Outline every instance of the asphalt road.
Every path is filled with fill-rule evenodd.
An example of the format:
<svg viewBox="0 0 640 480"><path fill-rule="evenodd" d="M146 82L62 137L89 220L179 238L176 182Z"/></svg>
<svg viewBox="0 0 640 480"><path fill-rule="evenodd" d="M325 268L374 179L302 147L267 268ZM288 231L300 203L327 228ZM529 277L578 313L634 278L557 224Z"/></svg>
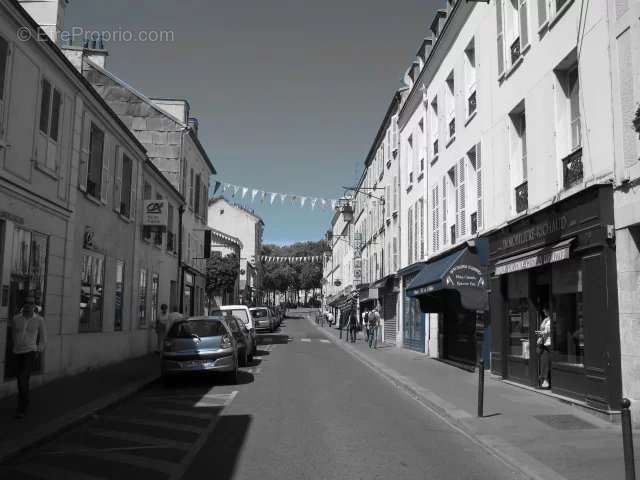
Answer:
<svg viewBox="0 0 640 480"><path fill-rule="evenodd" d="M239 385L225 385L222 379L189 380L166 389L160 385L153 385L84 423L0 467L0 478L16 480L40 478L49 480L136 479L238 480L303 479L516 479L518 475L460 433L456 431L334 344L305 319L287 319L278 333L262 335L257 357L252 366L243 369Z"/></svg>

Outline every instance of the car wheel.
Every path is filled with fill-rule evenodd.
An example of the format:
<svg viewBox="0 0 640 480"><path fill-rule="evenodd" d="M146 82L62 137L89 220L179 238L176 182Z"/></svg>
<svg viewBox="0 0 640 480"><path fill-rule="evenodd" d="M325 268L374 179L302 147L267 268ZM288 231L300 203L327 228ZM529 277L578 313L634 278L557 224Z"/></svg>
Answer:
<svg viewBox="0 0 640 480"><path fill-rule="evenodd" d="M236 364L233 371L228 374L228 383L232 385L236 385L238 382L238 365L236 362Z"/></svg>

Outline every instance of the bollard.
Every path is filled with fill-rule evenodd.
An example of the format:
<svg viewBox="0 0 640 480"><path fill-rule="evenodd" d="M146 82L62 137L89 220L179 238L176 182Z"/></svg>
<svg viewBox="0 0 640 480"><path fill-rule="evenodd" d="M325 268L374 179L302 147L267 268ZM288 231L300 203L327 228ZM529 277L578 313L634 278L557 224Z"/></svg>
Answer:
<svg viewBox="0 0 640 480"><path fill-rule="evenodd" d="M623 397L622 402L621 419L623 439L623 445L625 469L625 480L636 480L635 470L635 466L632 431L631 414L629 407L631 403L629 399Z"/></svg>
<svg viewBox="0 0 640 480"><path fill-rule="evenodd" d="M478 366L478 397L477 402L478 400L477 416L482 419L483 415L483 408L484 386L484 360L480 358Z"/></svg>

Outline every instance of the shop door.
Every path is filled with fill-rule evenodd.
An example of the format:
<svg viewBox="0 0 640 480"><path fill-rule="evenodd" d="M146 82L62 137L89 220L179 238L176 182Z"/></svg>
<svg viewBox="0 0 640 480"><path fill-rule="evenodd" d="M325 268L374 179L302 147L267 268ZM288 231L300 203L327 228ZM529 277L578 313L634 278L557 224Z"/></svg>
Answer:
<svg viewBox="0 0 640 480"><path fill-rule="evenodd" d="M397 330L396 321L397 294L393 293L384 296L384 342L394 344L396 343L396 328Z"/></svg>
<svg viewBox="0 0 640 480"><path fill-rule="evenodd" d="M405 295L404 300L403 325L403 346L408 349L424 353L425 351L425 314L422 313L419 302L416 298L412 298Z"/></svg>
<svg viewBox="0 0 640 480"><path fill-rule="evenodd" d="M533 379L537 377L537 366L533 372L531 367L536 365L535 336L533 339L532 317L535 322L535 310L533 318L530 303L529 287L530 271L522 271L506 275L506 292L505 307L506 323L505 327L506 343L505 347L506 369L505 377L528 385L536 384Z"/></svg>
<svg viewBox="0 0 640 480"><path fill-rule="evenodd" d="M442 325L444 327L443 344L444 350L441 355L441 358L468 365L476 365L476 339L475 335L476 321L476 316L475 312L454 308L450 308L442 315L444 318Z"/></svg>

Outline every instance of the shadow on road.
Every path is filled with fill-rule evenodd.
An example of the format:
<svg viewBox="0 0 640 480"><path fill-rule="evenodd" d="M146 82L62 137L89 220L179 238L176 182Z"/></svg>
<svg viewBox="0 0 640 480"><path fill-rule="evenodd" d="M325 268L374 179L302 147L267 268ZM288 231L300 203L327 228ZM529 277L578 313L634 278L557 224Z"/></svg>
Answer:
<svg viewBox="0 0 640 480"><path fill-rule="evenodd" d="M214 430L191 466L183 477L185 479L215 478L217 480L232 480L252 421L251 415L222 415L219 419Z"/></svg>
<svg viewBox="0 0 640 480"><path fill-rule="evenodd" d="M282 333L273 333L271 334L259 334L257 337L257 345L276 344L287 344L289 341L289 335Z"/></svg>
<svg viewBox="0 0 640 480"><path fill-rule="evenodd" d="M201 373L185 374L171 379L165 386L169 389L183 389L188 388L192 394L202 390L203 395L212 386L242 385L254 382L254 375L239 369L236 383L231 382L229 377L225 374L219 373Z"/></svg>

